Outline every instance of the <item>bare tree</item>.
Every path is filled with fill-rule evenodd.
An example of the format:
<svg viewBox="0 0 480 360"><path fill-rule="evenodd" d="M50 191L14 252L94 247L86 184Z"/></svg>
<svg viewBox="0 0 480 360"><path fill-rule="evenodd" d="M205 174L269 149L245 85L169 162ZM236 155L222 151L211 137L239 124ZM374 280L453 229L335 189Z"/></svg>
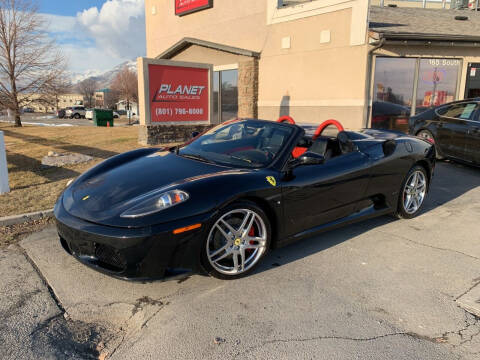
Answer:
<svg viewBox="0 0 480 360"><path fill-rule="evenodd" d="M41 103L47 107L51 107L55 108L55 112L59 110L59 99L61 95L71 92L72 87L71 83L66 76L58 76L50 81L44 88L40 94L39 100L35 101Z"/></svg>
<svg viewBox="0 0 480 360"><path fill-rule="evenodd" d="M35 0L0 0L0 105L13 111L15 118L15 126L22 126L20 116L20 109L29 104L57 77L61 75L61 69L65 69L65 59L56 49L54 41L50 39L44 27L45 21L38 13L38 8Z"/></svg>
<svg viewBox="0 0 480 360"><path fill-rule="evenodd" d="M98 82L91 78L88 78L79 83L77 86L78 91L83 95L87 103L87 107L91 107L95 105L93 100L95 95L96 90L97 92Z"/></svg>
<svg viewBox="0 0 480 360"><path fill-rule="evenodd" d="M127 110L129 110L131 102L138 102L138 82L136 73L125 66L115 77L112 82L111 86L112 90L118 94L119 100L126 102L127 106ZM130 116L131 112L129 111L129 123L130 121Z"/></svg>

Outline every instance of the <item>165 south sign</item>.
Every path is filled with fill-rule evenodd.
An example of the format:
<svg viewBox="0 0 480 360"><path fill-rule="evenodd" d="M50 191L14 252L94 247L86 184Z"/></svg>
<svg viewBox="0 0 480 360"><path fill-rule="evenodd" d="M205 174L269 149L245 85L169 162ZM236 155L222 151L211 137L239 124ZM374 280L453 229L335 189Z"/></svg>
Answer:
<svg viewBox="0 0 480 360"><path fill-rule="evenodd" d="M149 75L150 93L152 96L150 109L152 122L201 121L209 121L209 70L204 68L198 68L182 67L163 65L151 65L149 67Z"/></svg>

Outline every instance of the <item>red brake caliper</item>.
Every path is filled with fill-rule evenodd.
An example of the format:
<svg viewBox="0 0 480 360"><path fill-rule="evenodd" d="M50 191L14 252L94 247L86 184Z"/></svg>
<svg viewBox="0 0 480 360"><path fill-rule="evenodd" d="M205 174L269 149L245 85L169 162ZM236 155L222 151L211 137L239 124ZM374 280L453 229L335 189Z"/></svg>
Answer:
<svg viewBox="0 0 480 360"><path fill-rule="evenodd" d="M254 226L253 224L250 230L248 235L252 237L255 236L255 231ZM250 245L255 245L255 242L252 240L249 241ZM249 249L248 248L249 252L253 251L253 249Z"/></svg>

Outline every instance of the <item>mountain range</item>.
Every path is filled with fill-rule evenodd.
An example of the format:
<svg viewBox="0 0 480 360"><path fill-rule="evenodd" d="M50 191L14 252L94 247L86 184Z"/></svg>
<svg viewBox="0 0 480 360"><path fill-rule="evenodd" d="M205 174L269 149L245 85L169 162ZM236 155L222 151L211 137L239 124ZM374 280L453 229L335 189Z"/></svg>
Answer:
<svg viewBox="0 0 480 360"><path fill-rule="evenodd" d="M78 84L78 83L88 79L94 79L98 84L98 88L105 88L109 87L111 83L117 74L125 67L126 67L132 71L137 72L137 64L136 60L129 60L131 61L126 61L114 67L113 69L105 71L88 71L84 73L70 73L72 84L74 85Z"/></svg>

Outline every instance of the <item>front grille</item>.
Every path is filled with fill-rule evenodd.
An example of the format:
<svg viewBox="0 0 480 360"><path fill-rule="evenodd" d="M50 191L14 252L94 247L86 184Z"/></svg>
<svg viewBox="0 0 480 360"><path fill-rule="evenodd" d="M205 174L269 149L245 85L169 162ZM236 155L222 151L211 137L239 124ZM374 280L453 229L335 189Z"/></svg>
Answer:
<svg viewBox="0 0 480 360"><path fill-rule="evenodd" d="M126 266L126 263L122 255L112 247L102 244L96 244L95 249L95 257L99 260L97 261L104 265L108 265L113 268L110 270L119 271L124 270Z"/></svg>

